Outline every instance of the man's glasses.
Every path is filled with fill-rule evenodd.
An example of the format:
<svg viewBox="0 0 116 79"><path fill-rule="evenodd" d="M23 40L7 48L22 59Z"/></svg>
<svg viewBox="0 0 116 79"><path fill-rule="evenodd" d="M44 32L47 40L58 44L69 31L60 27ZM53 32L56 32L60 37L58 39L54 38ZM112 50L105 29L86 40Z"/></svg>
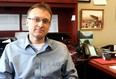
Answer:
<svg viewBox="0 0 116 79"><path fill-rule="evenodd" d="M35 20L37 22L41 22L41 21L45 24L46 24L50 23L49 19L45 18L42 19L38 17L36 18L27 18L31 20Z"/></svg>

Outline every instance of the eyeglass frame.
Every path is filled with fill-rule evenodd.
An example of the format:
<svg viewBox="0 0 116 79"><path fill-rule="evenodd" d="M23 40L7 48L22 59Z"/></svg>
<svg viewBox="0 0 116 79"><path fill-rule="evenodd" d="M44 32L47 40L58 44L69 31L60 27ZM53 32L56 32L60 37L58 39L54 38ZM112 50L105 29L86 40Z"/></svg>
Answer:
<svg viewBox="0 0 116 79"><path fill-rule="evenodd" d="M41 22L41 21L45 24L52 23L48 20L50 19L45 18L41 19L40 17L37 17L33 18L26 18L30 20L35 20L37 22Z"/></svg>

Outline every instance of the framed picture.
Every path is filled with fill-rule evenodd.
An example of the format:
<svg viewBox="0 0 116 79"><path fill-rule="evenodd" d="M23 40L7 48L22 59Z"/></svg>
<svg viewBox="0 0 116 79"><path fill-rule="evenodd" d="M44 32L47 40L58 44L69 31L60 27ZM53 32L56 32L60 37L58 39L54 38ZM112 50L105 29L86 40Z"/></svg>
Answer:
<svg viewBox="0 0 116 79"><path fill-rule="evenodd" d="M104 19L104 9L81 9L81 13L80 22L80 29L83 30L102 30L103 29Z"/></svg>
<svg viewBox="0 0 116 79"><path fill-rule="evenodd" d="M91 0L78 0L78 2L91 2Z"/></svg>

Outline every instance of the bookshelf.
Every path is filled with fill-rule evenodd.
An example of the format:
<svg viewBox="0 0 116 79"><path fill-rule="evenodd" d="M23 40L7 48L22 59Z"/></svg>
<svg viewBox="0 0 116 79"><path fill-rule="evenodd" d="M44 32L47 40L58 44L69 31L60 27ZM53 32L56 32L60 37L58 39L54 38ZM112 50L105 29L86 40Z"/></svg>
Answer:
<svg viewBox="0 0 116 79"><path fill-rule="evenodd" d="M20 27L19 30L14 30L10 31L8 30L0 31L0 37L13 37L15 36L15 32L23 32L22 27L21 20L23 19L21 18L24 13L25 15L27 11L30 7L31 6L36 3L39 2L47 2L51 6L53 13L54 14L58 15L58 30L59 30L58 34L63 35L70 37L70 39L69 39L72 43L77 44L77 34L78 26L77 28L78 22L77 24L78 5L77 7L78 0L60 0L62 1L58 0L0 0L0 14L19 14L20 19L19 22L20 20L19 27ZM74 20L71 20L71 19L74 15L74 19L73 17ZM51 32L49 35L52 34Z"/></svg>

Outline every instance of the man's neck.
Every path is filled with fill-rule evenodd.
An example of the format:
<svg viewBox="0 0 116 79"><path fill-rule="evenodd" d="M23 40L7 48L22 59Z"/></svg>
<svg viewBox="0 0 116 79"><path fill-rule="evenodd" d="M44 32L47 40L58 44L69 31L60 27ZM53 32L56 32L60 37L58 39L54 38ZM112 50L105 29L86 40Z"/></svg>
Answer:
<svg viewBox="0 0 116 79"><path fill-rule="evenodd" d="M40 44L45 42L45 38L43 38L39 39L35 37L34 39L34 37L32 38L31 36L30 40L32 44Z"/></svg>

